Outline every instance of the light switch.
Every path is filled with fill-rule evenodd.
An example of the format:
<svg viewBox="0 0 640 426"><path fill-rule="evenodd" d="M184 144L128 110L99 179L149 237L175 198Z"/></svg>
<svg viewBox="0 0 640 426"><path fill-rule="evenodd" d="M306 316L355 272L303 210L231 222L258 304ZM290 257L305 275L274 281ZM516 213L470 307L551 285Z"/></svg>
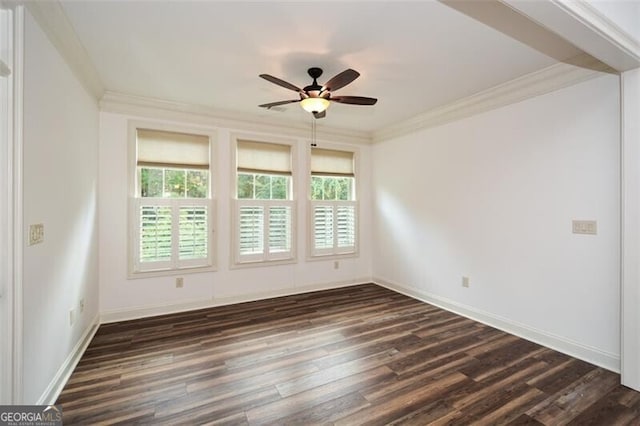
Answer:
<svg viewBox="0 0 640 426"><path fill-rule="evenodd" d="M580 234L597 235L597 221L593 220L572 220L572 232L575 234Z"/></svg>
<svg viewBox="0 0 640 426"><path fill-rule="evenodd" d="M44 241L44 224L33 224L29 226L29 235L28 244L29 246L41 243Z"/></svg>

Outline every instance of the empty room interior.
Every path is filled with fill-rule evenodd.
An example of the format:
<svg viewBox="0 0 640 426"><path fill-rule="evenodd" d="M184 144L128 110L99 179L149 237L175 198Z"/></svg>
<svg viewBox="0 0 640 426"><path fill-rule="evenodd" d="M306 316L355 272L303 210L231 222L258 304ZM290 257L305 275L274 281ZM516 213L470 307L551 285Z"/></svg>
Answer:
<svg viewBox="0 0 640 426"><path fill-rule="evenodd" d="M0 404L59 406L65 424L618 424L640 424L640 4L637 0L337 1L0 1L0 276Z"/></svg>

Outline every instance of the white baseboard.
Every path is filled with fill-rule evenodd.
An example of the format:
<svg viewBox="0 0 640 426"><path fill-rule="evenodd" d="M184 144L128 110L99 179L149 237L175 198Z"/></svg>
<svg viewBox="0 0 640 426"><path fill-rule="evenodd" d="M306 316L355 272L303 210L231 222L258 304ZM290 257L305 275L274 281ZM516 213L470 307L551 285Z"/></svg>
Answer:
<svg viewBox="0 0 640 426"><path fill-rule="evenodd" d="M238 296L200 300L187 301L176 304L168 304L152 306L138 307L126 309L107 311L102 313L100 317L100 323L103 324L181 312L254 301L317 291L358 285L372 282L370 277L364 277L351 280L313 284L298 287L288 288L273 291L256 293Z"/></svg>
<svg viewBox="0 0 640 426"><path fill-rule="evenodd" d="M539 344L617 373L620 373L620 356L610 353L537 329L528 326L466 305L461 304L455 301L432 294L409 288L374 276L373 282L389 289L471 319L525 339Z"/></svg>
<svg viewBox="0 0 640 426"><path fill-rule="evenodd" d="M99 325L99 315L96 316L87 328L64 362L59 369L54 377L36 403L38 405L53 405L70 377L85 351L98 329Z"/></svg>

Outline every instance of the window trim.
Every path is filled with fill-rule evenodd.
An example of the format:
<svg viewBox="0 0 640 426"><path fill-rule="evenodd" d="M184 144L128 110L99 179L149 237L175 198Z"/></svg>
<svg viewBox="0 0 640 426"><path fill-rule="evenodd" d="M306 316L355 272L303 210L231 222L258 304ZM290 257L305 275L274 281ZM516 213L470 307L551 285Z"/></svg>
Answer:
<svg viewBox="0 0 640 426"><path fill-rule="evenodd" d="M353 152L354 185L352 189L354 200L312 200L311 195L312 177L314 176L311 172L311 157L313 147L309 146L307 149L307 155L306 162L308 167L306 179L307 200L306 201L307 210L306 249L306 261L324 261L338 259L355 258L359 257L360 248L360 200L358 194L360 194L360 151L358 147L351 145L347 145L336 143L319 143L317 148ZM340 250L336 248L331 253L323 254L317 254L314 245L314 205L326 203L336 207L341 203L355 206L355 246L353 251L346 253L340 253Z"/></svg>
<svg viewBox="0 0 640 426"><path fill-rule="evenodd" d="M298 141L293 139L261 134L235 132L230 134L230 214L231 230L229 235L231 253L229 257L229 269L238 269L298 263L298 221L297 217L298 205L298 186L297 173ZM286 200L265 200L237 199L237 177L238 173L237 166L237 152L238 140L242 140L254 142L286 145L290 146L291 166L291 179L290 198ZM291 206L291 245L290 256L284 257L273 256L269 259L264 259L249 261L241 261L239 250L239 205L244 204L251 204L251 203L267 205L284 205ZM261 174L271 174L267 172L255 172ZM274 175L280 174L274 171Z"/></svg>
<svg viewBox="0 0 640 426"><path fill-rule="evenodd" d="M217 131L209 128L174 125L150 121L136 120L128 120L128 144L127 159L128 171L127 176L128 182L127 195L128 201L127 224L127 256L128 262L127 279L137 279L217 271L218 244L217 239L218 220L216 196L218 192L217 165ZM139 260L137 256L140 250L136 246L139 242L138 208L143 199L137 195L138 170L136 157L137 129L142 129L208 136L209 140L209 198L203 198L209 211L208 226L209 255L207 261L207 265L192 266L180 266L149 270L138 270ZM147 201L158 200L160 204L172 205L177 203L172 199L145 197ZM185 198L186 204L191 199ZM188 265L189 262L183 262Z"/></svg>

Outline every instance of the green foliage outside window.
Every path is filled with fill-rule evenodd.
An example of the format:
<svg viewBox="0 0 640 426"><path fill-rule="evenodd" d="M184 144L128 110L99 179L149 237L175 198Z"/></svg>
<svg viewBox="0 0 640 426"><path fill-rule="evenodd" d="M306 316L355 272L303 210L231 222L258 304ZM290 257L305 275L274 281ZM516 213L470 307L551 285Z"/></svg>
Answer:
<svg viewBox="0 0 640 426"><path fill-rule="evenodd" d="M237 190L238 199L251 199L274 200L284 200L289 199L289 188L290 176L247 173L238 173Z"/></svg>
<svg viewBox="0 0 640 426"><path fill-rule="evenodd" d="M140 189L142 197L171 198L206 198L208 195L208 171L204 170L194 169L151 168L150 168L144 167L140 169Z"/></svg>
<svg viewBox="0 0 640 426"><path fill-rule="evenodd" d="M354 178L350 177L320 176L312 176L311 187L311 200L337 200L346 201L353 200L353 184Z"/></svg>

